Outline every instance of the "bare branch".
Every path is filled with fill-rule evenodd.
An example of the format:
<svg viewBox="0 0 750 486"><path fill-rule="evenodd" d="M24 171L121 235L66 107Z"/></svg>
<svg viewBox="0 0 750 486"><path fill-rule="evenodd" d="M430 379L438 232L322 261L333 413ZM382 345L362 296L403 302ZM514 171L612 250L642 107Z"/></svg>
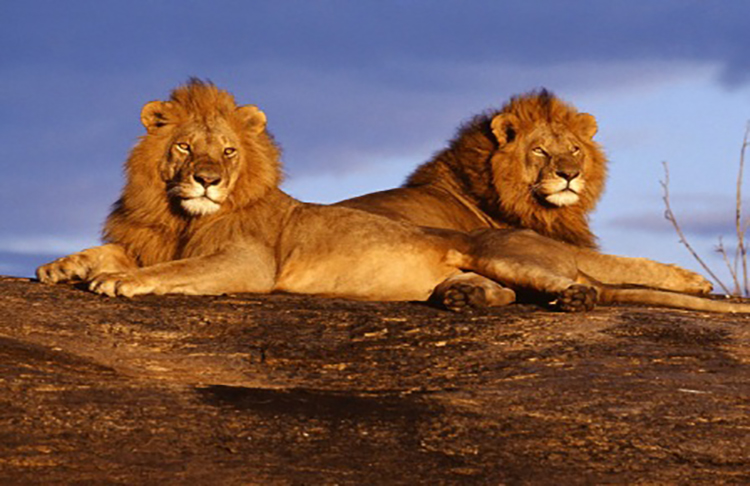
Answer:
<svg viewBox="0 0 750 486"><path fill-rule="evenodd" d="M737 257L741 259L742 264L743 282L743 291L745 296L750 295L748 284L747 258L744 240L744 230L742 227L742 203L741 192L743 176L745 154L748 144L748 135L750 132L750 124L748 124L745 131L743 142L741 149L736 191L736 230L738 243L737 252Z"/></svg>
<svg viewBox="0 0 750 486"><path fill-rule="evenodd" d="M715 251L721 255L729 271L733 281L734 287L734 295L740 295L741 289L740 284L737 273L737 265L739 259L735 258L732 264L730 261L724 246L722 237L719 237L719 242L717 246Z"/></svg>
<svg viewBox="0 0 750 486"><path fill-rule="evenodd" d="M671 208L669 192L669 172L667 162L662 162L665 170L665 180L660 182L664 191L663 200L665 204L665 218L670 221L678 234L680 243L684 245L696 260L711 277L723 290L727 294L732 294L723 282L721 281L701 258L688 242L681 229Z"/></svg>

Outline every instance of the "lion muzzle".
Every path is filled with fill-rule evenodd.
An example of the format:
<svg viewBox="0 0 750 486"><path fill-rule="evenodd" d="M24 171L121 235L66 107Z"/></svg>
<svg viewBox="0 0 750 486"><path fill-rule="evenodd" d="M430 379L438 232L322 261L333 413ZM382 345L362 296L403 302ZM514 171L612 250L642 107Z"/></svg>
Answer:
<svg viewBox="0 0 750 486"><path fill-rule="evenodd" d="M193 180L206 189L207 189L211 186L219 185L222 181L222 175L218 168L211 166L200 166L193 172L192 176Z"/></svg>
<svg viewBox="0 0 750 486"><path fill-rule="evenodd" d="M556 157L552 161L545 177L538 186L539 190L539 195L548 203L558 207L570 206L578 202L583 191L585 183L580 164L576 161L568 157Z"/></svg>

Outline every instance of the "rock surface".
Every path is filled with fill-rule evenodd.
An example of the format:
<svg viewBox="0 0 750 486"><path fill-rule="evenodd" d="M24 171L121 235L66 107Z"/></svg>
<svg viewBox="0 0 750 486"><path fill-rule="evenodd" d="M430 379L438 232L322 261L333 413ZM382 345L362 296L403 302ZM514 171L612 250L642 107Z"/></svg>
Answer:
<svg viewBox="0 0 750 486"><path fill-rule="evenodd" d="M750 316L720 315L629 306L599 308L587 314L563 314L523 305L457 314L414 303L363 303L289 295L236 295L215 297L151 296L127 300L103 298L70 286L47 286L23 279L0 277L0 484L447 484L557 484L646 483L693 484L750 483Z"/></svg>

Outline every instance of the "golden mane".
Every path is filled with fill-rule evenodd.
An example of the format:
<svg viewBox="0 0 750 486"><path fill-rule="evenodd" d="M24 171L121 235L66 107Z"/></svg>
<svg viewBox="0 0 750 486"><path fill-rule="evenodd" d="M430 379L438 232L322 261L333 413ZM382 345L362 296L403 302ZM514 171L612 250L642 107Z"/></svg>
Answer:
<svg viewBox="0 0 750 486"><path fill-rule="evenodd" d="M417 168L405 183L405 187L417 187L445 180L459 187L462 194L501 226L528 228L546 236L580 246L595 247L595 238L588 225L588 213L593 210L604 189L607 160L602 148L591 139L591 120L584 117L573 107L565 103L546 90L516 96L500 109L479 115L460 127L457 134L446 149L440 152L430 161ZM524 161L524 139L539 124L549 125L554 130L571 132L577 136L590 164L586 174L586 188L577 204L564 207L555 207L540 203L521 180ZM501 147L492 126L493 119L500 114L514 115L518 123L506 132L507 143Z"/></svg>
<svg viewBox="0 0 750 486"><path fill-rule="evenodd" d="M213 238L203 244L213 247L220 245L223 237L239 230L234 226L241 225L238 219L243 209L262 201L269 191L275 191L282 178L280 166L280 150L266 129L257 134L247 130L246 121L241 115L233 95L207 82L192 78L188 83L173 90L169 101L162 104L164 109L154 114L155 127L142 136L125 163L126 182L120 198L114 205L103 230L103 241L119 243L143 266L184 257L190 244L188 235L194 239L196 234L207 233L203 228L212 228ZM239 165L240 174L228 200L217 214L197 219L186 217L169 199L163 174L167 150L175 141L176 131L193 126L211 127L225 122L239 138L244 156Z"/></svg>

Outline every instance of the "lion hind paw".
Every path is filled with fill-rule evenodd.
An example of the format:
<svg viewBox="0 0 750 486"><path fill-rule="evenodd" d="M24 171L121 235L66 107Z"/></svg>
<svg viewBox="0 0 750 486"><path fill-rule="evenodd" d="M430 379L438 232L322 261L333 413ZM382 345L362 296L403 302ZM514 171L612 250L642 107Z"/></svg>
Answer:
<svg viewBox="0 0 750 486"><path fill-rule="evenodd" d="M700 274L677 266L673 266L680 277L679 281L673 286L675 291L697 294L709 294L713 289L713 284L707 279Z"/></svg>
<svg viewBox="0 0 750 486"><path fill-rule="evenodd" d="M565 312L577 312L590 311L595 307L597 300L597 292L595 288L587 285L578 284L574 284L563 291L559 296L557 302L557 308Z"/></svg>
<svg viewBox="0 0 750 486"><path fill-rule="evenodd" d="M443 293L442 304L445 308L455 311L462 311L471 308L482 308L488 305L485 289L480 286L466 283L457 283L452 285Z"/></svg>

